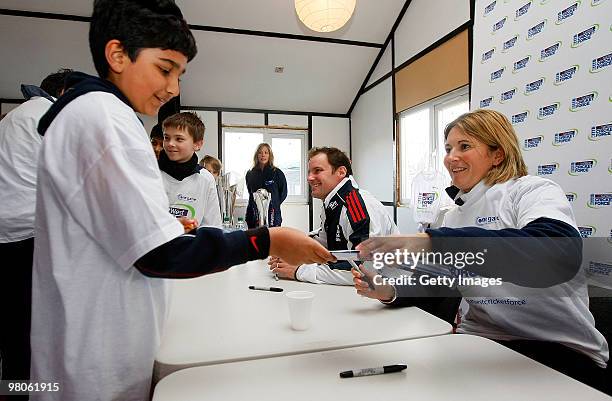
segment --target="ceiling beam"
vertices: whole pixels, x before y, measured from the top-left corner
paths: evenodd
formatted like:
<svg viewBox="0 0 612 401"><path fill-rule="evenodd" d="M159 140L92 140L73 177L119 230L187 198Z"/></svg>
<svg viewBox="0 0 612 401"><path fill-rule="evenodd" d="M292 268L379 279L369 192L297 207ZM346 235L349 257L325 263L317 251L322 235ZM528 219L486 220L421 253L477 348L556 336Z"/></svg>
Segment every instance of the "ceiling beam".
<svg viewBox="0 0 612 401"><path fill-rule="evenodd" d="M378 43L340 39L333 38L283 33L251 30L230 28L202 25L189 24L190 30L199 31L225 33L253 36L277 38L306 41L330 43L373 48L383 48L383 44ZM90 22L91 18L86 16L40 12L6 9L0 9L0 15L58 20L84 22Z"/></svg>

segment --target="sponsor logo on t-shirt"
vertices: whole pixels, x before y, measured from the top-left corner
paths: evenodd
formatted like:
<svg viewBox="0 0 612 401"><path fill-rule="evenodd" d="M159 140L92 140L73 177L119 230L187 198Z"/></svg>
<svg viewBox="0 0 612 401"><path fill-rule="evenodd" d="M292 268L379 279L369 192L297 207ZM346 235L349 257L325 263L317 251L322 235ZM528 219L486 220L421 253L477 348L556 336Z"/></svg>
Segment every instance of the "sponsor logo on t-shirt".
<svg viewBox="0 0 612 401"><path fill-rule="evenodd" d="M175 207L170 207L170 209L169 210L172 215L178 218L179 217L189 217L189 211L186 209Z"/></svg>
<svg viewBox="0 0 612 401"><path fill-rule="evenodd" d="M521 18L523 16L529 11L532 1L529 1L529 2L525 4L519 8L515 11L515 18L513 19L517 20Z"/></svg>
<svg viewBox="0 0 612 401"><path fill-rule="evenodd" d="M514 88L505 92L501 93L500 98L500 103L504 103L512 99L516 93L516 88Z"/></svg>
<svg viewBox="0 0 612 401"><path fill-rule="evenodd" d="M544 20L540 22L532 27L528 29L527 36L527 40L531 40L534 37L542 32L546 24L546 19L544 19Z"/></svg>
<svg viewBox="0 0 612 401"><path fill-rule="evenodd" d="M542 142L543 138L543 136L539 136L525 139L524 142L524 147L523 145L524 150L530 150L539 147Z"/></svg>
<svg viewBox="0 0 612 401"><path fill-rule="evenodd" d="M517 34L508 40L503 43L502 53L503 52L505 52L514 47L517 42L519 35Z"/></svg>
<svg viewBox="0 0 612 401"><path fill-rule="evenodd" d="M492 29L492 33L494 33L498 31L503 28L507 19L507 17L505 17L503 18L494 24L493 23Z"/></svg>
<svg viewBox="0 0 612 401"><path fill-rule="evenodd" d="M478 216L475 221L476 225L480 226L492 224L500 221L500 217L498 216Z"/></svg>
<svg viewBox="0 0 612 401"><path fill-rule="evenodd" d="M550 164L546 164L538 165L537 170L537 175L540 176L552 175L556 172L560 164L556 163L548 163Z"/></svg>
<svg viewBox="0 0 612 401"><path fill-rule="evenodd" d="M420 209L425 209L429 207L435 202L439 195L435 192L425 192L421 193L418 193L417 202L417 208Z"/></svg>
<svg viewBox="0 0 612 401"><path fill-rule="evenodd" d="M572 46L570 47L575 48L590 40L594 35L597 30L598 30L599 26L598 24L595 24L590 27L585 30L584 30L573 35Z"/></svg>
<svg viewBox="0 0 612 401"><path fill-rule="evenodd" d="M529 114L529 111L524 111L522 112L511 116L511 123L514 125L518 124L523 123L526 121Z"/></svg>
<svg viewBox="0 0 612 401"><path fill-rule="evenodd" d="M612 53L609 53L605 55L592 60L590 72L595 73L600 71L603 69L612 65Z"/></svg>
<svg viewBox="0 0 612 401"><path fill-rule="evenodd" d="M556 54L562 43L560 41L540 51L540 56L539 61L543 61Z"/></svg>
<svg viewBox="0 0 612 401"><path fill-rule="evenodd" d="M576 72L578 71L579 67L578 65L574 65L574 66L556 73L555 76L555 85L560 85L560 84L573 78Z"/></svg>
<svg viewBox="0 0 612 401"><path fill-rule="evenodd" d="M525 68L528 64L530 60L531 56L527 56L513 63L513 73L515 73Z"/></svg>
<svg viewBox="0 0 612 401"><path fill-rule="evenodd" d="M540 120L553 116L554 114L558 109L560 105L560 103L557 103L559 102L544 106L539 108L538 113L538 117L536 117Z"/></svg>
<svg viewBox="0 0 612 401"><path fill-rule="evenodd" d="M582 110L589 107L596 98L597 96L597 92L592 92L585 95L574 98L571 100L571 104L570 111L577 111Z"/></svg>
<svg viewBox="0 0 612 401"><path fill-rule="evenodd" d="M589 195L589 200L587 206L593 208L610 207L612 200L612 193L608 192L606 193L593 193Z"/></svg>
<svg viewBox="0 0 612 401"><path fill-rule="evenodd" d="M493 96L490 96L490 97L483 99L479 102L479 107L482 108L489 107L491 104L493 100Z"/></svg>
<svg viewBox="0 0 612 401"><path fill-rule="evenodd" d="M539 90L542 86L545 80L544 76L542 78L526 84L524 93L525 95L529 95Z"/></svg>
<svg viewBox="0 0 612 401"><path fill-rule="evenodd" d="M580 2L576 2L571 5L558 13L557 17L557 21L556 24L560 24L564 22L566 20L574 15L579 6Z"/></svg>
<svg viewBox="0 0 612 401"><path fill-rule="evenodd" d="M493 48L483 53L482 56L481 63L483 63L488 60L491 59L494 54L495 50L495 48Z"/></svg>
<svg viewBox="0 0 612 401"><path fill-rule="evenodd" d="M197 199L193 197L185 195L179 193L176 198L182 201L189 202L197 202Z"/></svg>
<svg viewBox="0 0 612 401"><path fill-rule="evenodd" d="M612 132L612 122L604 124L593 126L591 128L589 136L589 139L595 141L595 140L599 140L606 137L610 137Z"/></svg>
<svg viewBox="0 0 612 401"><path fill-rule="evenodd" d="M492 82L502 77L503 73L504 73L505 67L502 67L502 68L495 71L490 74L490 82Z"/></svg>
<svg viewBox="0 0 612 401"><path fill-rule="evenodd" d="M334 210L339 204L335 199L334 201L330 202L329 206L328 206L330 210Z"/></svg>
<svg viewBox="0 0 612 401"><path fill-rule="evenodd" d="M571 142L575 136L576 136L578 131L575 129L571 129L573 130L569 130L555 133L553 141L553 145L555 146L559 146L564 145Z"/></svg>
<svg viewBox="0 0 612 401"><path fill-rule="evenodd" d="M573 203L577 198L577 194L572 192L570 192L565 194L568 201L568 202Z"/></svg>
<svg viewBox="0 0 612 401"><path fill-rule="evenodd" d="M570 168L568 173L571 175L580 175L588 173L596 166L597 162L594 158L589 160L575 161L570 163Z"/></svg>
<svg viewBox="0 0 612 401"><path fill-rule="evenodd" d="M578 228L580 235L582 238L586 238L590 237L594 235L596 231L596 228L592 226L578 226Z"/></svg>

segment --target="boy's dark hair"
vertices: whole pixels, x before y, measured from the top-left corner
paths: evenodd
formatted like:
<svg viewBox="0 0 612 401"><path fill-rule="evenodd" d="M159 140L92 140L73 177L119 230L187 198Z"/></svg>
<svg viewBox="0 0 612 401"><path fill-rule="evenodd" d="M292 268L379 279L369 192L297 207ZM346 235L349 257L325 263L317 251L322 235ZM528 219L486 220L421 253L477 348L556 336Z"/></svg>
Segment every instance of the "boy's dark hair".
<svg viewBox="0 0 612 401"><path fill-rule="evenodd" d="M51 74L44 78L39 87L44 90L48 94L56 98L60 96L63 90L65 89L66 79L69 74L74 71L70 69L59 69L58 72Z"/></svg>
<svg viewBox="0 0 612 401"><path fill-rule="evenodd" d="M199 164L203 167L207 167L205 166L209 163L215 173L220 174L222 167L222 165L220 161L216 158L210 155L206 155L201 159Z"/></svg>
<svg viewBox="0 0 612 401"><path fill-rule="evenodd" d="M159 48L163 50L175 50L186 56L190 62L197 53L195 40L178 6L171 0L95 0L89 34L89 42L95 68L101 78L108 78L109 66L106 60L105 51L106 44L113 39L119 40L131 61L135 61L141 49L152 48Z"/></svg>
<svg viewBox="0 0 612 401"><path fill-rule="evenodd" d="M159 139L163 140L163 132L161 127L160 124L156 124L156 125L152 127L150 135L150 139Z"/></svg>
<svg viewBox="0 0 612 401"><path fill-rule="evenodd" d="M177 113L168 117L161 123L164 131L168 128L174 128L182 130L186 130L195 142L203 140L204 136L205 126L199 117L194 112L180 112L182 113Z"/></svg>
<svg viewBox="0 0 612 401"><path fill-rule="evenodd" d="M334 172L340 167L344 166L347 171L347 177L353 174L350 160L346 154L342 151L336 148L332 147L314 147L309 151L308 156L308 160L319 154L325 154L327 157L329 163L332 167L332 171Z"/></svg>

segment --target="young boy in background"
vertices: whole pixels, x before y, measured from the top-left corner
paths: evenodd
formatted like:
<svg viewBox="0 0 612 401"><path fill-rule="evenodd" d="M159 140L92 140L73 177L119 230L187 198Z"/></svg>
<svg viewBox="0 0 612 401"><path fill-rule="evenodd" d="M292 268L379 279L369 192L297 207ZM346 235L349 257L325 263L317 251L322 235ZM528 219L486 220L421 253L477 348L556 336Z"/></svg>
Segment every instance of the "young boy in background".
<svg viewBox="0 0 612 401"><path fill-rule="evenodd" d="M203 145L205 128L204 124L196 114L191 112L181 112L168 117L162 122L164 151L160 153L158 163L161 171L165 189L170 203L170 213L178 218L185 217L196 220L200 226L210 226L221 227L221 217L215 179L209 171L199 166L196 151L200 150Z"/></svg>
<svg viewBox="0 0 612 401"><path fill-rule="evenodd" d="M151 144L154 152L157 159L159 159L161 151L163 150L163 132L160 124L156 124L151 130L150 137Z"/></svg>
<svg viewBox="0 0 612 401"><path fill-rule="evenodd" d="M68 82L70 88L41 119L37 130L45 137L39 158L35 228L36 236L33 267L31 381L58 383L59 392L32 392L31 400L148 400L154 360L158 348L167 311L166 278L190 278L225 269L230 266L276 254L294 264L326 261L334 258L322 246L298 231L285 228L262 228L225 234L219 229L203 227L186 234L182 224L168 213L169 203L147 133L135 112L155 116L161 106L179 93L179 77L197 53L195 41L180 10L172 0L95 0L89 35L90 50L100 78L74 72Z"/></svg>
<svg viewBox="0 0 612 401"><path fill-rule="evenodd" d="M200 165L211 173L215 178L215 179L219 177L222 169L222 165L220 161L216 158L210 155L205 155L200 161Z"/></svg>

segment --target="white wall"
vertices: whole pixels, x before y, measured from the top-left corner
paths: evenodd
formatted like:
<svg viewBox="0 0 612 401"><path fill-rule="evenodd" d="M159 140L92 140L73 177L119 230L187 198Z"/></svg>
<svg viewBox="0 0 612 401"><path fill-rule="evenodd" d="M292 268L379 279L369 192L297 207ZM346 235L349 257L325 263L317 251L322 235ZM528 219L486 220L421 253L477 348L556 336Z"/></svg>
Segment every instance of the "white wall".
<svg viewBox="0 0 612 401"><path fill-rule="evenodd" d="M393 126L391 78L389 78L367 92L360 97L351 115L352 156L354 175L360 187L366 189L381 201L393 201Z"/></svg>
<svg viewBox="0 0 612 401"><path fill-rule="evenodd" d="M353 163L356 177L361 187L368 190L381 201L392 201L394 188L393 175L393 153L395 144L393 143L392 100L391 77L367 92L360 97L351 115ZM412 0L394 35L395 49L395 66L400 65L460 26L469 20L470 14L469 0ZM412 210L401 206L398 210L398 226L402 233L411 233L416 231L417 226L412 217ZM391 70L391 50L386 48L368 83L372 83ZM393 208L388 207L390 214Z"/></svg>
<svg viewBox="0 0 612 401"><path fill-rule="evenodd" d="M470 19L470 0L412 0L405 14L394 35L395 45L395 63L396 67L417 54Z"/></svg>

